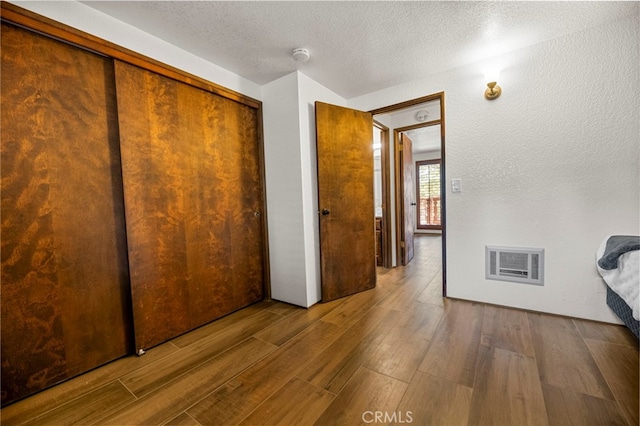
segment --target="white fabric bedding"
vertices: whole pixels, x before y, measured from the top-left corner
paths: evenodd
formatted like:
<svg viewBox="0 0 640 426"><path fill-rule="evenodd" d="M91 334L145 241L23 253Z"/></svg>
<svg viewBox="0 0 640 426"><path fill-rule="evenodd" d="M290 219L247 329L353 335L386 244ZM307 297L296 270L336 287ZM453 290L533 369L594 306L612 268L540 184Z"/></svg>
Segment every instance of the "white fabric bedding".
<svg viewBox="0 0 640 426"><path fill-rule="evenodd" d="M597 263L604 253L608 237L603 240L596 253L596 264L598 271L610 288L614 291L631 307L633 316L636 320L640 320L640 307L639 303L640 287L640 250L636 250L625 253L621 255L618 261L618 268L610 270L602 269Z"/></svg>

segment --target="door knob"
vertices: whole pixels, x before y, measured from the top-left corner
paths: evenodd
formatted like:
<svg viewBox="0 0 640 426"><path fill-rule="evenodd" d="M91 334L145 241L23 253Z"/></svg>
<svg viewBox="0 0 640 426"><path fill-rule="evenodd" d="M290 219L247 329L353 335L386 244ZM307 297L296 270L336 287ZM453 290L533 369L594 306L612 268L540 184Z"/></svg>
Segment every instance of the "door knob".
<svg viewBox="0 0 640 426"><path fill-rule="evenodd" d="M321 213L325 216L330 214L330 211L327 209L322 209Z"/></svg>
<svg viewBox="0 0 640 426"><path fill-rule="evenodd" d="M410 203L412 206L416 206L416 204L417 203L414 202Z"/></svg>

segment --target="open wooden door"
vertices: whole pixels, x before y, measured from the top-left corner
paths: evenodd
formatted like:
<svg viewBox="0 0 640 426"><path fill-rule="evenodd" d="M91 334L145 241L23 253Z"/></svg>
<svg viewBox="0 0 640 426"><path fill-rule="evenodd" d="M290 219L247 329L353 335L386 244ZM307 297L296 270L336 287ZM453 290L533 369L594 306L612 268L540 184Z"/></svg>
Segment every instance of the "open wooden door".
<svg viewBox="0 0 640 426"><path fill-rule="evenodd" d="M407 265L414 257L414 233L416 221L416 200L415 165L412 154L412 140L404 134L401 134L400 159L402 166L401 172L402 192L403 195L401 208L403 212L403 216L401 238L401 253L403 265Z"/></svg>
<svg viewBox="0 0 640 426"><path fill-rule="evenodd" d="M320 215L320 244L322 301L325 302L373 288L376 282L375 257L375 229L373 171L373 123L372 114L342 107L316 102L316 130L318 173L318 196Z"/></svg>

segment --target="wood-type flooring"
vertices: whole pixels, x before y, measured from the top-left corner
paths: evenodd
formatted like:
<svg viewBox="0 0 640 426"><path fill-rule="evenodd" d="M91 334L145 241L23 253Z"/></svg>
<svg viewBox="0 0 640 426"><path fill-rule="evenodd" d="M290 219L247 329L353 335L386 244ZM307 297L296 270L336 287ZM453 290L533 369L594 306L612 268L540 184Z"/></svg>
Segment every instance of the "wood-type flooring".
<svg viewBox="0 0 640 426"><path fill-rule="evenodd" d="M279 302L260 302L149 350L143 357L128 356L1 409L1 425L93 425L314 425L399 424L442 425L639 425L638 340L624 327L441 297L440 237L417 236L415 258L408 266L379 271L377 288L305 310Z"/></svg>

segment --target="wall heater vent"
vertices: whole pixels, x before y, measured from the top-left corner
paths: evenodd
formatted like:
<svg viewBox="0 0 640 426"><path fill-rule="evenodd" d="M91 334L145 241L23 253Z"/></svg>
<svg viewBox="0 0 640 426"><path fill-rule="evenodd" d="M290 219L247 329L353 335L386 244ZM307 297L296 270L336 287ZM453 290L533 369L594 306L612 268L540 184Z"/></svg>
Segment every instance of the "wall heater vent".
<svg viewBox="0 0 640 426"><path fill-rule="evenodd" d="M521 248L507 247L485 246L485 264L486 262L485 275L486 279L496 280L544 286L544 249L534 248Z"/></svg>

